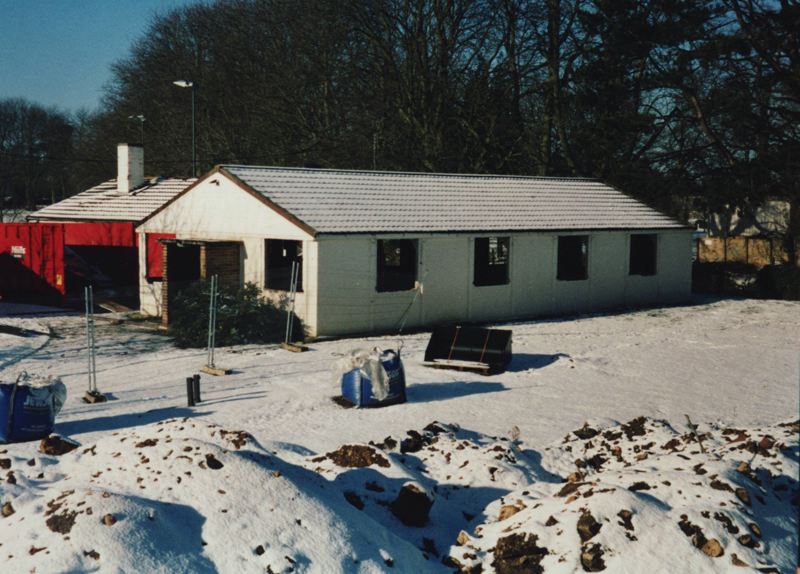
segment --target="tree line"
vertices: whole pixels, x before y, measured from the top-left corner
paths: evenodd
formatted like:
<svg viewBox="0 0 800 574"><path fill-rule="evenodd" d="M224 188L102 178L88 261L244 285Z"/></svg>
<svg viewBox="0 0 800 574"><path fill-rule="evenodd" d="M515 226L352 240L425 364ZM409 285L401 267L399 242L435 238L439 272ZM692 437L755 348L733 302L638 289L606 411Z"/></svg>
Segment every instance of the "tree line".
<svg viewBox="0 0 800 574"><path fill-rule="evenodd" d="M768 196L789 200L793 207L789 236L798 237L800 220L800 3L792 0L219 0L178 8L155 17L124 59L118 61L98 112L73 116L17 100L0 102L0 165L5 201L28 204L59 199L115 175L115 143L144 141L147 173L177 176L191 175L191 91L172 84L177 79L195 84L197 152L200 172L222 163L366 169L596 177L686 221L691 210L711 212L730 206L750 212Z"/></svg>

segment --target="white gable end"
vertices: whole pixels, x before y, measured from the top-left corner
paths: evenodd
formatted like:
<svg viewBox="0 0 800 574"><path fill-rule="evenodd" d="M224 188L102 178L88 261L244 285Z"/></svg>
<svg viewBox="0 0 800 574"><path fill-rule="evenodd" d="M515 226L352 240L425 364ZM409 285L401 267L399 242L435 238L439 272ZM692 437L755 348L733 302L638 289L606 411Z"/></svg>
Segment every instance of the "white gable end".
<svg viewBox="0 0 800 574"><path fill-rule="evenodd" d="M222 173L213 173L137 228L138 232L153 233L174 233L185 239L233 239L251 236L304 240L313 238L309 233L242 188Z"/></svg>

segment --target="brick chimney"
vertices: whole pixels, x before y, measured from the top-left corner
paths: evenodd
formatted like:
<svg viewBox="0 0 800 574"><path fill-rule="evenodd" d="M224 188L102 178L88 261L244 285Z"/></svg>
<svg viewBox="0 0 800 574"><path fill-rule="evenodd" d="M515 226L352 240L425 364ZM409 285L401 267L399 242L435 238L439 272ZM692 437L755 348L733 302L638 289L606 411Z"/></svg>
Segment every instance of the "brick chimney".
<svg viewBox="0 0 800 574"><path fill-rule="evenodd" d="M117 186L119 192L124 193L129 193L136 188L145 182L144 171L144 152L143 147L136 145L132 145L120 143L117 148L118 161Z"/></svg>

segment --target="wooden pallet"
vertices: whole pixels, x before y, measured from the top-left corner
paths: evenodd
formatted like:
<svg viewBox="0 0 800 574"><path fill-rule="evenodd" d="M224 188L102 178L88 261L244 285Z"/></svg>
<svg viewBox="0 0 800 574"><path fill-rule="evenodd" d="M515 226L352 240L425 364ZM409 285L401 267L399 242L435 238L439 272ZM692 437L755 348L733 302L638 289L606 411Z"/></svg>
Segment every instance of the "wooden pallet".
<svg viewBox="0 0 800 574"><path fill-rule="evenodd" d="M305 352L309 350L308 347L299 343L288 343L284 342L280 344L281 349L282 348L289 351L298 353L301 352Z"/></svg>
<svg viewBox="0 0 800 574"><path fill-rule="evenodd" d="M471 361L440 359L435 359L432 361L423 362L423 365L428 367L464 371L476 372L485 375L490 375L496 373L489 364L485 363Z"/></svg>
<svg viewBox="0 0 800 574"><path fill-rule="evenodd" d="M91 404L101 403L107 401L107 397L98 391L93 392L88 390L84 395L82 399L84 403Z"/></svg>
<svg viewBox="0 0 800 574"><path fill-rule="evenodd" d="M227 375L232 373L232 369L227 369L216 367L211 367L206 365L201 368L200 371L210 375L217 376L222 376Z"/></svg>
<svg viewBox="0 0 800 574"><path fill-rule="evenodd" d="M106 310L110 312L117 313L130 313L134 312L134 310L120 303L110 300L101 300L97 302L97 306Z"/></svg>

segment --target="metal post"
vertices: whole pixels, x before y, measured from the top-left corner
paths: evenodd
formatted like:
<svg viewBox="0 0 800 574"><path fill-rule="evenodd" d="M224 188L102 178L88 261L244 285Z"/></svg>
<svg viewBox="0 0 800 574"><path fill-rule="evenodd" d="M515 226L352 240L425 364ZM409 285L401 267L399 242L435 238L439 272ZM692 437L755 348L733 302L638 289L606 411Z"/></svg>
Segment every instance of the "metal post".
<svg viewBox="0 0 800 574"><path fill-rule="evenodd" d="M106 401L106 397L99 392L97 388L96 365L96 331L93 311L94 307L93 287L90 285L85 287L84 292L86 320L87 362L88 390L82 399L87 403L92 404Z"/></svg>
<svg viewBox="0 0 800 574"><path fill-rule="evenodd" d="M88 392L92 393L92 359L91 352L92 342L91 338L90 317L89 286L85 286L84 290L85 306L86 337L87 351L87 365L88 387Z"/></svg>
<svg viewBox="0 0 800 574"><path fill-rule="evenodd" d="M192 378L192 390L193 400L195 404L199 403L201 402L200 387L200 374L194 374Z"/></svg>
<svg viewBox="0 0 800 574"><path fill-rule="evenodd" d="M191 168L192 176L197 176L196 145L196 130L195 126L196 120L195 108L196 90L196 85L194 81L184 80L177 80L172 83L182 88L191 88L192 132L192 166Z"/></svg>
<svg viewBox="0 0 800 574"><path fill-rule="evenodd" d="M94 316L94 308L93 287L89 285L90 307L91 342L91 353L92 367L91 371L92 375L92 392L97 395L96 366L96 334Z"/></svg>
<svg viewBox="0 0 800 574"><path fill-rule="evenodd" d="M218 275L213 275L211 278L210 292L209 315L207 347L207 367L215 368L214 359L215 338L218 292L217 293Z"/></svg>
<svg viewBox="0 0 800 574"><path fill-rule="evenodd" d="M214 282L214 276L212 276L209 289L209 311L207 333L207 360L206 362L207 366L213 366L211 355L211 343L213 319L213 304Z"/></svg>
<svg viewBox="0 0 800 574"><path fill-rule="evenodd" d="M213 317L212 321L211 344L211 366L215 366L215 358L214 356L215 352L216 330L216 325L218 309L218 299L219 295L218 282L218 275L213 276L214 281L213 292Z"/></svg>
<svg viewBox="0 0 800 574"><path fill-rule="evenodd" d="M293 339L294 316L294 312L296 299L296 295L298 286L300 269L300 263L296 259L293 263L294 272L291 289L291 305L290 324L289 335L290 339Z"/></svg>
<svg viewBox="0 0 800 574"><path fill-rule="evenodd" d="M85 297L86 323L87 342L88 362L87 366L88 378L88 390L90 394L97 394L96 371L95 325L93 317L93 290L92 286L86 286L84 291Z"/></svg>
<svg viewBox="0 0 800 574"><path fill-rule="evenodd" d="M196 86L193 81L191 88L192 108L192 172L195 177L197 176L196 148L195 123L195 100Z"/></svg>
<svg viewBox="0 0 800 574"><path fill-rule="evenodd" d="M194 396L193 389L193 377L187 377L186 380L187 404L187 406L191 407L195 406Z"/></svg>
<svg viewBox="0 0 800 574"><path fill-rule="evenodd" d="M293 339L294 313L296 295L300 269L299 263L295 260L293 263L293 268L291 290L291 306L289 316L289 343Z"/></svg>
<svg viewBox="0 0 800 574"><path fill-rule="evenodd" d="M299 264L295 259L292 264L290 279L290 290L289 303L287 306L287 321L285 337L285 343L287 344L291 343L293 327L293 316L294 306L299 275Z"/></svg>

